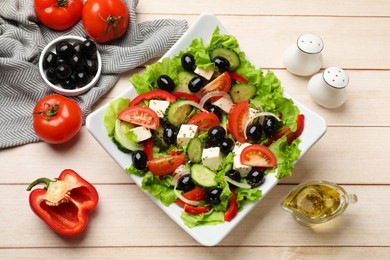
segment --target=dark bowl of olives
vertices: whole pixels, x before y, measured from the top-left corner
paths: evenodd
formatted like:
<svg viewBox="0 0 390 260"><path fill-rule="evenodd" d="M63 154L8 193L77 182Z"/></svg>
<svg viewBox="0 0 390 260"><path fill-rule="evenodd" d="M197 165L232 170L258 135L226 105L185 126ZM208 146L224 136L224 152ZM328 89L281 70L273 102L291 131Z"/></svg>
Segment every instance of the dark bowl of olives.
<svg viewBox="0 0 390 260"><path fill-rule="evenodd" d="M46 84L48 84L53 91L66 96L75 96L80 95L86 92L96 84L101 74L102 61L95 42L78 36L68 36L70 35L60 37L50 42L43 50L39 60L39 67L40 73Z"/></svg>

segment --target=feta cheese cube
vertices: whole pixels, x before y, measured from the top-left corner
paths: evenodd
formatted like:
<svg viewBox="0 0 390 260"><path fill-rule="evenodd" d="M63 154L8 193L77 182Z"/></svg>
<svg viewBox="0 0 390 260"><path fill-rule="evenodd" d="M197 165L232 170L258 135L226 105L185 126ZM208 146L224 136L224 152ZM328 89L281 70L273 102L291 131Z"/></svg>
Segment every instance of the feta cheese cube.
<svg viewBox="0 0 390 260"><path fill-rule="evenodd" d="M202 163L207 167L215 171L222 162L222 155L219 147L213 147L211 148L203 149L202 154Z"/></svg>
<svg viewBox="0 0 390 260"><path fill-rule="evenodd" d="M231 99L226 97L222 97L220 98L214 102L211 103L216 106L217 106L223 110L224 112L229 113L232 105L233 103Z"/></svg>
<svg viewBox="0 0 390 260"><path fill-rule="evenodd" d="M196 125L186 124L182 124L179 130L177 137L177 143L182 146L187 145L191 138L192 138L196 136L197 134L198 126Z"/></svg>
<svg viewBox="0 0 390 260"><path fill-rule="evenodd" d="M156 112L156 113L160 118L164 117L165 112L168 107L170 103L168 101L164 100L153 100L153 99L149 101L149 108Z"/></svg>
<svg viewBox="0 0 390 260"><path fill-rule="evenodd" d="M150 130L142 126L138 126L138 127L133 128L129 131L131 131L135 134L137 138L137 142L141 142L146 140L152 137Z"/></svg>
<svg viewBox="0 0 390 260"><path fill-rule="evenodd" d="M208 80L210 80L212 76L214 73L215 72L211 69L207 70L201 69L203 68L196 67L196 70L195 68L194 73L196 73L196 74L201 76L207 79Z"/></svg>
<svg viewBox="0 0 390 260"><path fill-rule="evenodd" d="M233 161L233 169L239 171L242 177L246 176L252 168L251 166L248 166L241 163L240 156L243 149L248 146L252 144L248 143L239 143L237 142L233 150L234 154Z"/></svg>
<svg viewBox="0 0 390 260"><path fill-rule="evenodd" d="M235 146L233 150L234 154L240 156L241 153L244 148L252 144L248 143L242 143L236 142Z"/></svg>

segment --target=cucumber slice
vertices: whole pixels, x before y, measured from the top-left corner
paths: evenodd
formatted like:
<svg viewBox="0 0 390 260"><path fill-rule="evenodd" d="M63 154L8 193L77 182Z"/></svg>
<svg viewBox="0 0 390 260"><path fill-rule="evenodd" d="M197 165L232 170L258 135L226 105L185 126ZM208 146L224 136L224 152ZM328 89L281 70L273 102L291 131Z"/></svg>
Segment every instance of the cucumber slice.
<svg viewBox="0 0 390 260"><path fill-rule="evenodd" d="M246 83L238 83L231 88L230 93L232 100L235 104L245 101L249 100L256 95L256 88L254 85Z"/></svg>
<svg viewBox="0 0 390 260"><path fill-rule="evenodd" d="M177 92L184 92L192 94L190 93L192 92L188 89L188 85L191 80L192 79L197 75L193 73L188 71L182 71L178 73L178 83L174 91Z"/></svg>
<svg viewBox="0 0 390 260"><path fill-rule="evenodd" d="M193 164L190 170L191 177L194 182L198 185L207 188L217 186L218 183L216 182L215 177L216 176L214 172L205 166L204 166L200 164Z"/></svg>
<svg viewBox="0 0 390 260"><path fill-rule="evenodd" d="M210 48L209 55L210 53L210 58L212 61L215 57L220 56L226 58L229 62L230 64L229 71L235 71L240 65L240 59L237 53L234 51L223 46L224 45L218 44L220 45L216 45Z"/></svg>
<svg viewBox="0 0 390 260"><path fill-rule="evenodd" d="M121 121L122 120L117 119L116 122L115 126L114 139L124 148L131 151L141 150L143 149L143 145L133 141L129 139L126 135L128 135L130 131L133 127L133 125L129 123Z"/></svg>
<svg viewBox="0 0 390 260"><path fill-rule="evenodd" d="M202 161L202 156L203 144L201 141L198 137L195 137L191 139L188 144L187 147L186 154L187 152L187 157L190 161L194 163L198 163Z"/></svg>
<svg viewBox="0 0 390 260"><path fill-rule="evenodd" d="M170 104L170 106L166 109L165 116L165 117L169 123L175 126L179 126L184 123L185 123L192 110L193 109L191 105L184 105L180 106L180 103L185 101L187 101L183 99L179 99Z"/></svg>

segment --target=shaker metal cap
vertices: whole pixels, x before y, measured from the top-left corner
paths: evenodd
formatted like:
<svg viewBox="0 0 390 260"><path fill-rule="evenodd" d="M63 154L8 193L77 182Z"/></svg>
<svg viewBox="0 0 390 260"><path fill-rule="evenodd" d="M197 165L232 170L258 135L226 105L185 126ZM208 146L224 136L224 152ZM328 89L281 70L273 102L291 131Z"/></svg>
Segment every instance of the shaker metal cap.
<svg viewBox="0 0 390 260"><path fill-rule="evenodd" d="M300 50L306 53L311 54L315 54L319 53L323 50L324 46L324 44L322 38L314 34L303 34L298 38L297 43L297 45Z"/></svg>
<svg viewBox="0 0 390 260"><path fill-rule="evenodd" d="M338 67L330 67L326 69L325 69L323 73L323 77L325 82L332 87L339 89L345 88L348 84L349 80L349 77L347 73L342 69Z"/></svg>

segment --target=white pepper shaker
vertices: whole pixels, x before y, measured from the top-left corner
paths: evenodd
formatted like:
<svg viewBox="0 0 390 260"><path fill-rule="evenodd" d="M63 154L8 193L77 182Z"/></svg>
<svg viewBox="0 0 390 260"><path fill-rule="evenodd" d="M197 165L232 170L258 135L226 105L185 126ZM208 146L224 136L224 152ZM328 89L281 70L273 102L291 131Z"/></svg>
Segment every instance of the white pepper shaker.
<svg viewBox="0 0 390 260"><path fill-rule="evenodd" d="M314 34L306 34L302 34L297 40L296 44L292 45L285 50L283 57L284 64L287 70L292 73L301 76L310 76L314 74L320 70L322 66L322 51L324 47L324 43L320 37Z"/></svg>
<svg viewBox="0 0 390 260"><path fill-rule="evenodd" d="M342 105L346 101L347 97L347 92L346 88L349 82L349 77L347 73L342 69L338 67L329 67L322 72L315 75L309 80L308 85L308 91L314 101L318 104L324 107L329 108L336 108Z"/></svg>

